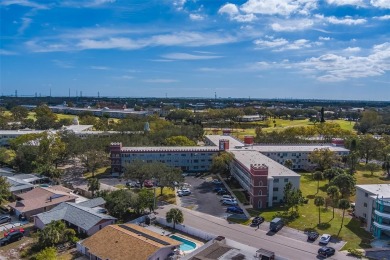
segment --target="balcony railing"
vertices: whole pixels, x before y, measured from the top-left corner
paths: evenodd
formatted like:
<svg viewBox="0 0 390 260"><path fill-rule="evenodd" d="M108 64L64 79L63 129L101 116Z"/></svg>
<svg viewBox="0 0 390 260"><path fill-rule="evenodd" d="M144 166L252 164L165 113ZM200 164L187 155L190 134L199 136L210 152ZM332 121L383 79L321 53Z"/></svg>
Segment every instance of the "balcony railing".
<svg viewBox="0 0 390 260"><path fill-rule="evenodd" d="M390 219L390 213L381 212L377 210L374 211L375 215L388 219Z"/></svg>
<svg viewBox="0 0 390 260"><path fill-rule="evenodd" d="M373 222L373 225L379 228L381 228L381 230L383 230L390 231L390 225L386 225L377 223L378 222Z"/></svg>

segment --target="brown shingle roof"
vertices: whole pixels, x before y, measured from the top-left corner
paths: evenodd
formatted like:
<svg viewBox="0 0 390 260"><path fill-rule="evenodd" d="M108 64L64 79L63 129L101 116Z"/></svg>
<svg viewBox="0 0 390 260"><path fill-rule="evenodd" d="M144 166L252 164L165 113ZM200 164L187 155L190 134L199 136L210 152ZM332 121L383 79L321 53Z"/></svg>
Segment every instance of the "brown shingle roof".
<svg viewBox="0 0 390 260"><path fill-rule="evenodd" d="M66 192L58 190L39 187L25 193L17 195L23 200L14 202L9 204L9 206L23 213L28 212L32 210L59 204L62 202L73 202L77 197Z"/></svg>
<svg viewBox="0 0 390 260"><path fill-rule="evenodd" d="M170 244L168 245L164 245L140 235L125 229L117 225L111 225L104 228L85 240L81 243L88 249L90 253L102 259L118 260L139 259L147 259L152 255L162 248L179 246L181 243L168 237L156 233L134 224L123 224L137 231L156 238Z"/></svg>

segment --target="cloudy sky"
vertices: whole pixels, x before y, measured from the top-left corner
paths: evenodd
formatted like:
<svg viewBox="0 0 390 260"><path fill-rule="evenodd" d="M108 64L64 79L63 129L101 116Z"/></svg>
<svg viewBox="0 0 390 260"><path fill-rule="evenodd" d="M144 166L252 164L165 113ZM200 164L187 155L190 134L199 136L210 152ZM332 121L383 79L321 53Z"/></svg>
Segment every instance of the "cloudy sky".
<svg viewBox="0 0 390 260"><path fill-rule="evenodd" d="M240 1L198 0L61 0L54 1L13 0L1 0L0 93L8 96L18 90L19 95L42 95L67 96L69 91L73 96L82 91L82 96L106 96L203 97L214 97L215 91L219 97L352 99L377 100L390 100L390 0L244 0Z"/></svg>

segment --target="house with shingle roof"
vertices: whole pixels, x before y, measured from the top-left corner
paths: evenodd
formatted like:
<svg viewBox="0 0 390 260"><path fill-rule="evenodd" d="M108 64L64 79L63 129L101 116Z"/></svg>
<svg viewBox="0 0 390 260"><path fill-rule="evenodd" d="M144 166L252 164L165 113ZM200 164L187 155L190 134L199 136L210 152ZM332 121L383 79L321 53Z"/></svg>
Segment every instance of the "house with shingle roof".
<svg viewBox="0 0 390 260"><path fill-rule="evenodd" d="M84 233L88 235L88 236L92 235L106 226L110 225L115 223L117 219L113 217L103 213L104 208L100 208L105 204L104 198L97 198L86 201L79 203L63 202L54 208L49 211L35 215L33 216L34 220L34 224L36 228L42 229L48 224L53 221L63 220L68 226L75 229L80 233Z"/></svg>
<svg viewBox="0 0 390 260"><path fill-rule="evenodd" d="M180 246L181 242L134 224L122 224L120 225L109 225L83 241L77 243L77 250L90 259L99 259L122 260L136 259L159 260L167 259L169 255L173 253L175 249Z"/></svg>
<svg viewBox="0 0 390 260"><path fill-rule="evenodd" d="M52 209L63 202L75 202L77 197L68 189L62 186L53 186L49 188L38 187L24 193L14 195L17 197L17 201L9 204L9 207L14 211L16 216L18 217L21 215L29 219L31 216L48 211Z"/></svg>

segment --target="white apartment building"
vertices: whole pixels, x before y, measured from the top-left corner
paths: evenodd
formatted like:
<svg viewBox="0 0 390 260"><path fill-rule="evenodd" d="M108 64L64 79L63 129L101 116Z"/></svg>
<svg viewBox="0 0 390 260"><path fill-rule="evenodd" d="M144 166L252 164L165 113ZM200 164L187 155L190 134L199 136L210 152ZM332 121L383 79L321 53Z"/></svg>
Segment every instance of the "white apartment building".
<svg viewBox="0 0 390 260"><path fill-rule="evenodd" d="M360 218L365 220L367 225L366 225L365 229L373 234L377 238L390 237L390 184L372 184L368 185L356 185L355 215Z"/></svg>

